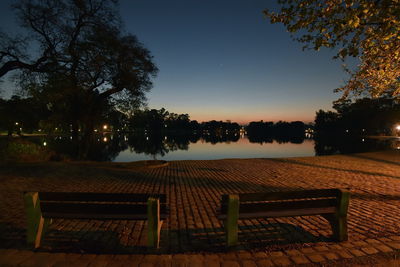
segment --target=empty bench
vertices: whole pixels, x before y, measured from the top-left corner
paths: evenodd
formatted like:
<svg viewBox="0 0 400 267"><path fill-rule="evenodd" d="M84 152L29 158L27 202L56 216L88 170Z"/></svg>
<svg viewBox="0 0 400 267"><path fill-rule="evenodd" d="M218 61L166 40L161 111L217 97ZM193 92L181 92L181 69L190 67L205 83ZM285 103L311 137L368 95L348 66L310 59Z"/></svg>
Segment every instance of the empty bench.
<svg viewBox="0 0 400 267"><path fill-rule="evenodd" d="M225 195L222 196L220 213L217 217L224 221L224 225L226 233L227 246L235 246L238 242L238 220L243 219L265 218L286 217L320 215L327 219L332 228L334 238L338 241L343 241L347 240L347 213L349 202L349 193L336 189L321 189L317 190L294 191L286 192L252 193Z"/></svg>
<svg viewBox="0 0 400 267"><path fill-rule="evenodd" d="M148 220L148 247L159 248L160 232L162 221L167 218L166 194L142 194L120 193L89 193L67 192L26 192L24 195L24 201L27 218L27 242L35 248L39 247L42 239L51 221L56 218L71 219L123 220Z"/></svg>

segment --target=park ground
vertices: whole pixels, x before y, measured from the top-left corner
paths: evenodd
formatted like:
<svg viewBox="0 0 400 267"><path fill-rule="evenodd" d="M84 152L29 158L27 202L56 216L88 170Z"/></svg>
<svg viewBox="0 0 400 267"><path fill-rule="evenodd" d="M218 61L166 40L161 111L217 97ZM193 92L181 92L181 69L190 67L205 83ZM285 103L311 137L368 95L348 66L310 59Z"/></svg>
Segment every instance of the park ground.
<svg viewBox="0 0 400 267"><path fill-rule="evenodd" d="M268 159L240 159L171 161L167 166L161 165L152 167L129 163L59 162L32 162L28 163L0 162L0 266L220 266L247 267L303 265L318 266L399 266L400 248L400 150L382 152L298 158ZM146 249L146 221L55 220L39 249L33 251L25 243L25 219L22 196L24 191L116 192L133 193L165 193L170 210L169 215L162 228L160 250ZM289 218L244 220L239 223L239 247L227 251L225 247L222 223L216 217L222 194L248 192L269 192L320 188L338 188L351 192L351 198L348 215L349 240L341 243L332 241L330 225L320 216L312 216Z"/></svg>

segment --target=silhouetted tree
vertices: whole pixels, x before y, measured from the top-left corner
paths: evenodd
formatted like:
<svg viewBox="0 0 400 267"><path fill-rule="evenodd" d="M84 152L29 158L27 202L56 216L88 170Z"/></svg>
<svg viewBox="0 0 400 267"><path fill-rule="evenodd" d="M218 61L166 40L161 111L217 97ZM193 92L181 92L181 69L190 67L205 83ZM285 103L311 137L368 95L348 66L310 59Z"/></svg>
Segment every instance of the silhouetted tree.
<svg viewBox="0 0 400 267"><path fill-rule="evenodd" d="M40 120L42 120L47 114L45 106L41 105L35 99L31 98L21 98L15 95L8 100L0 99L0 129L6 130L10 136L14 132L21 134L21 130L29 133L38 128Z"/></svg>
<svg viewBox="0 0 400 267"><path fill-rule="evenodd" d="M32 95L46 100L51 113L59 113L60 119L71 125L76 139L80 128L83 135L83 141L91 139L96 121L104 111L103 107L111 104L122 109L130 105L135 106L144 100L144 93L150 89L152 85L151 78L157 71L149 51L132 35L122 33L120 19L116 9L116 1L104 0L93 0L89 1L75 0L50 1L30 0L21 0L14 6L20 23L30 33L25 43L31 47L37 47L38 51L34 54L42 55L37 60L29 61L28 65L23 65L21 59L24 51L21 47L24 43L7 39L0 49L5 48L6 54L2 53L2 71L6 72L19 67L24 70L21 80L22 87ZM84 157L87 152L88 147L81 149L80 157ZM27 51L29 55L34 51Z"/></svg>
<svg viewBox="0 0 400 267"><path fill-rule="evenodd" d="M315 129L318 135L336 135L344 133L356 135L379 134L390 134L393 130L394 125L398 123L400 116L400 103L395 99L388 97L383 97L374 99L368 98L359 99L353 102L351 101L346 101L339 103L333 105L337 112L328 111L328 112L321 110L317 112L315 122Z"/></svg>
<svg viewBox="0 0 400 267"><path fill-rule="evenodd" d="M326 111L320 110L316 112L315 125L315 130L317 134L322 135L333 135L340 131L342 131L342 129L338 128L338 123L339 117L337 113L330 111Z"/></svg>

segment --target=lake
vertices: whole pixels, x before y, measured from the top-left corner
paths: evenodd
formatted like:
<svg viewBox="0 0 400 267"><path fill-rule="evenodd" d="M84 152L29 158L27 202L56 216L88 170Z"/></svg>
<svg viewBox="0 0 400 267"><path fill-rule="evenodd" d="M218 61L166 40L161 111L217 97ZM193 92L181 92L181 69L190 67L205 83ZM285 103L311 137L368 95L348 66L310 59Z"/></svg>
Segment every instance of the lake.
<svg viewBox="0 0 400 267"><path fill-rule="evenodd" d="M269 158L290 157L315 156L314 141L310 139L306 140L299 144L287 142L288 143L279 143L275 140L270 143L251 143L248 138L244 137L235 142L220 142L215 144L207 142L202 139L194 143L189 143L188 149L168 151L169 152L162 156L158 154L157 159L170 160L199 160L233 158ZM147 160L153 157L142 153L137 153L128 150L121 151L114 161L118 162L122 162L142 160Z"/></svg>
<svg viewBox="0 0 400 267"><path fill-rule="evenodd" d="M154 159L163 160L205 160L235 158L267 158L298 157L322 155L342 154L393 149L400 147L400 139L388 140L369 139L364 137L352 136L332 136L320 138L288 137L273 138L269 137L252 137L236 134L219 136L201 135L180 135L170 136L163 135L133 134L127 135L105 134L96 136L94 143L90 145L89 160L104 161L125 162ZM74 155L71 137L65 136L41 137L35 139L38 144L44 144L61 154Z"/></svg>
<svg viewBox="0 0 400 267"><path fill-rule="evenodd" d="M205 160L235 158L267 158L300 157L352 153L393 149L400 149L400 139L373 139L356 136L334 136L314 138L307 138L303 136L269 137L259 136L253 137L242 134L212 135L173 135L127 134L110 134L98 134L90 147L88 159L96 161L105 161L124 162L153 159L164 160ZM38 144L45 145L58 153L72 156L77 154L70 136L47 136L31 138Z"/></svg>

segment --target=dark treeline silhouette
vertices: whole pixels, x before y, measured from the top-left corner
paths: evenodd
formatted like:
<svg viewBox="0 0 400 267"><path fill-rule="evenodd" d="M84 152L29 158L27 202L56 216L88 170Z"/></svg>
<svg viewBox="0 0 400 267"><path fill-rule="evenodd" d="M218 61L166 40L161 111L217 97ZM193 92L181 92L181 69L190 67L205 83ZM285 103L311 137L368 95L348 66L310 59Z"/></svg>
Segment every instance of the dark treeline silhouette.
<svg viewBox="0 0 400 267"><path fill-rule="evenodd" d="M94 124L94 137L86 153L88 159L100 161L111 161L122 151L128 149L136 153L143 153L152 157L163 156L171 151L180 150L188 150L191 143L195 143L199 141L215 144L220 143L236 142L247 133L249 141L258 143L271 142L275 139L279 142L301 143L304 139L304 122L279 122L275 123L252 122L246 128L235 122L214 120L200 123L195 120L190 120L189 114L178 114L169 112L163 108L158 110L154 109L136 110L129 115L109 106L107 110L101 114ZM77 158L78 151L76 146L72 145L74 137L71 125L59 121L49 109L48 107L32 98L22 98L14 96L8 100L0 99L0 114L2 118L7 118L0 121L0 130L5 131L10 135L14 132L19 134L24 133L38 133L46 135L35 139L40 144L45 143L56 151L71 158Z"/></svg>
<svg viewBox="0 0 400 267"><path fill-rule="evenodd" d="M373 99L369 98L359 99L353 102L347 101L334 104L333 107L336 111L326 111L320 110L316 113L315 124L315 133L314 137L315 143L315 150L317 155L325 155L339 153L348 153L361 152L366 148L371 149L371 146L375 146L374 150L383 149L390 146L385 142L375 142L365 138L372 135L397 135L395 127L399 122L400 114L400 103L395 99L388 97L382 97Z"/></svg>
<svg viewBox="0 0 400 267"><path fill-rule="evenodd" d="M315 124L315 130L318 135L324 135L326 136L342 134L343 133L355 135L393 135L395 130L395 125L399 123L400 113L400 104L398 100L387 97L382 97L374 99L368 98L359 99L354 102L348 101L337 103L332 106L337 112L320 110L316 113Z"/></svg>
<svg viewBox="0 0 400 267"><path fill-rule="evenodd" d="M246 128L248 137L251 142L256 142L260 143L267 142L271 142L276 139L279 143L283 142L302 143L305 137L305 132L307 125L300 121L288 122L282 121L278 121L277 123L260 121L258 122L250 122Z"/></svg>
<svg viewBox="0 0 400 267"><path fill-rule="evenodd" d="M48 117L48 112L45 106L40 104L38 101L33 98L21 98L18 96L12 96L9 100L5 100L0 98L0 131L6 131L9 136L14 132L21 135L21 132L31 133L38 129L40 122L43 118Z"/></svg>

